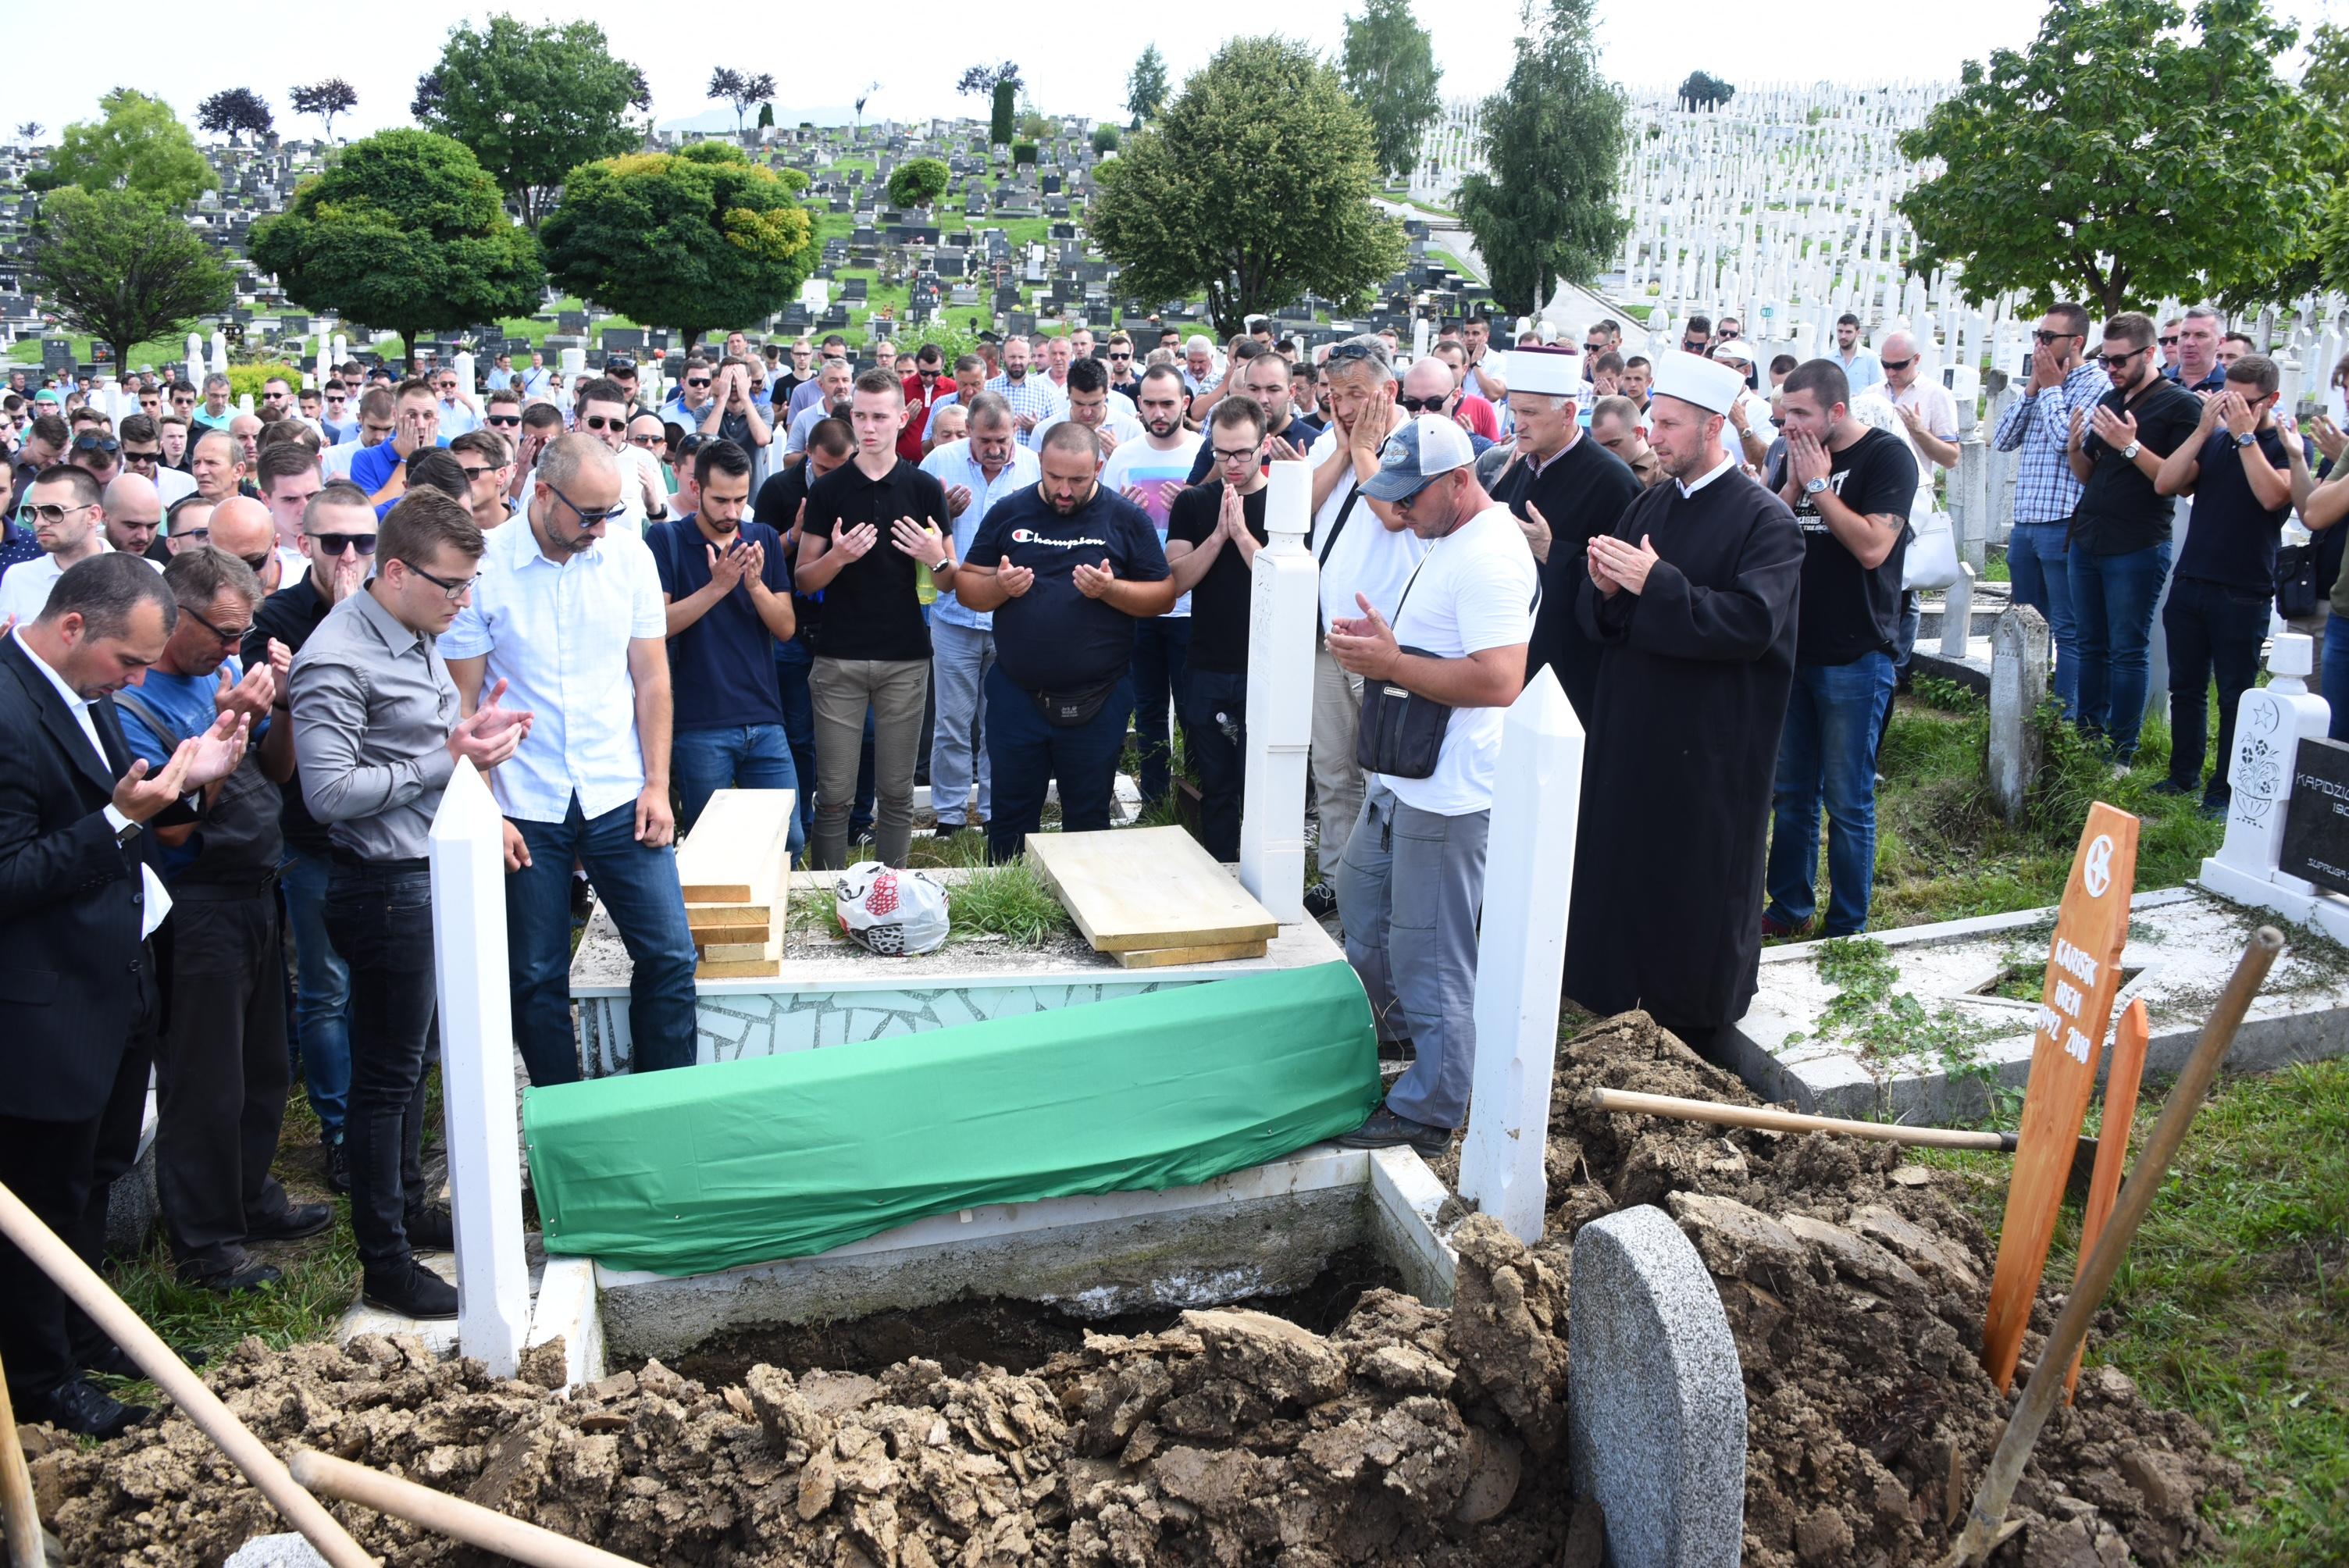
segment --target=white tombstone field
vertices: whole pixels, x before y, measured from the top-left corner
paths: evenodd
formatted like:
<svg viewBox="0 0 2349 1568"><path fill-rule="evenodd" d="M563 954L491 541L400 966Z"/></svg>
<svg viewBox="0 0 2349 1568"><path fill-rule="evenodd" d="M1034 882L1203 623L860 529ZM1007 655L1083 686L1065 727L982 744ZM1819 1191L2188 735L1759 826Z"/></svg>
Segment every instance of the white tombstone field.
<svg viewBox="0 0 2349 1568"><path fill-rule="evenodd" d="M488 788L471 762L458 763L429 832L445 1129L457 1251L460 1346L465 1355L481 1358L494 1377L512 1377L526 1338L532 1306L523 1220L503 866L503 822Z"/></svg>
<svg viewBox="0 0 2349 1568"><path fill-rule="evenodd" d="M1545 1157L1560 1007L1562 975L1585 735L1553 672L1543 666L1507 711L1489 821L1484 904L1473 1012L1476 1040L1470 1116L1458 1169L1461 1197L1530 1245L1540 1239L1547 1213Z"/></svg>
<svg viewBox="0 0 2349 1568"><path fill-rule="evenodd" d="M2274 909L2290 919L2305 923L2323 894L2313 883L2280 872L2283 830L2293 790L2294 764L2300 740L2326 735L2330 710L2323 697L2306 689L2305 677L2311 667L2312 644L2305 634L2287 633L2273 636L2268 659L2271 684L2245 691L2238 702L2232 753L2227 762L2230 798L2223 841L2218 853L2203 861L2198 880L2212 892L2234 901Z"/></svg>
<svg viewBox="0 0 2349 1568"><path fill-rule="evenodd" d="M1239 882L1280 923L1302 921L1305 860L1303 812L1311 719L1313 641L1318 599L1318 562L1304 542L1311 522L1310 465L1283 461L1269 466L1265 512L1267 542L1253 559Z"/></svg>

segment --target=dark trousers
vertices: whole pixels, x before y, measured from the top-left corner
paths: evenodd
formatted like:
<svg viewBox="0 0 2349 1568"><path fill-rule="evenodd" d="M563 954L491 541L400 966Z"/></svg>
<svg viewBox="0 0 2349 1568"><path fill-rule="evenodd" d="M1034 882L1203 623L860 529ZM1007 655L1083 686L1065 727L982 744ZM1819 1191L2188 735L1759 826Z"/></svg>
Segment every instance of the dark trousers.
<svg viewBox="0 0 2349 1568"><path fill-rule="evenodd" d="M796 779L802 781L795 805L802 844L812 835L816 769L812 707L809 686L812 655L804 640L777 645L776 660L779 688L784 713L784 726ZM869 801L869 783L864 799ZM869 803L864 811L869 821Z"/></svg>
<svg viewBox="0 0 2349 1568"><path fill-rule="evenodd" d="M352 1000L351 1078L345 1122L354 1233L363 1266L385 1271L408 1259L405 1216L426 1206L420 1156L425 1110L425 1068L433 1042L436 994L430 875L425 860L363 862L336 852L324 912L326 929L338 952L347 954Z"/></svg>
<svg viewBox="0 0 2349 1568"><path fill-rule="evenodd" d="M2199 787L2205 758L2208 692L2215 676L2220 702L2216 767L2203 798L2216 807L2230 800L2230 773L2237 705L2257 676L2261 649L2267 633L2272 599L2270 593L2181 576L2174 579L2162 617L2168 649L2172 747L2168 780L2186 790Z"/></svg>
<svg viewBox="0 0 2349 1568"><path fill-rule="evenodd" d="M1097 715L1084 725L1062 727L1048 724L1031 696L1013 684L999 662L986 676L987 737L994 799L987 831L989 860L998 862L1019 858L1028 835L1039 830L1048 787L1057 779L1064 831L1090 831L1108 830L1116 764L1123 746L1133 703L1131 681L1122 678Z"/></svg>
<svg viewBox="0 0 2349 1568"><path fill-rule="evenodd" d="M695 955L672 850L649 846L634 838L635 799L586 820L575 793L561 823L513 820L530 851L532 863L506 877L512 1018L517 1042L534 1086L578 1080L582 1070L568 989L570 955L569 872L574 859L582 863L634 962L630 1010L635 1071L691 1065L696 1054Z"/></svg>
<svg viewBox="0 0 2349 1568"><path fill-rule="evenodd" d="M183 1277L211 1277L246 1266L243 1240L254 1226L285 1214L289 1200L269 1171L277 1149L290 1080L285 1037L284 960L274 888L258 893L199 885L175 889L169 975L170 1013L157 1055L159 1198L171 1252Z"/></svg>
<svg viewBox="0 0 2349 1568"><path fill-rule="evenodd" d="M1180 719L1191 631L1189 617L1162 616L1136 621L1131 678L1133 693L1133 722L1137 741L1139 789L1145 803L1163 799L1171 789L1170 714ZM1186 748L1191 741L1186 726L1185 738Z"/></svg>
<svg viewBox="0 0 2349 1568"><path fill-rule="evenodd" d="M1196 767L1201 795L1201 835L1206 848L1218 861L1232 862L1238 859L1245 766L1247 675L1201 670L1195 666L1188 670L1183 707L1186 752Z"/></svg>
<svg viewBox="0 0 2349 1568"><path fill-rule="evenodd" d="M159 1009L150 960L137 981L143 993L140 1012L109 1099L98 1116L74 1121L41 1121L0 1115L0 1181L95 1270L102 1261L108 1189L135 1159ZM0 1361L5 1361L7 1388L21 1419L31 1402L45 1398L74 1376L77 1367L104 1350L109 1341L40 1270L12 1244L0 1239Z"/></svg>

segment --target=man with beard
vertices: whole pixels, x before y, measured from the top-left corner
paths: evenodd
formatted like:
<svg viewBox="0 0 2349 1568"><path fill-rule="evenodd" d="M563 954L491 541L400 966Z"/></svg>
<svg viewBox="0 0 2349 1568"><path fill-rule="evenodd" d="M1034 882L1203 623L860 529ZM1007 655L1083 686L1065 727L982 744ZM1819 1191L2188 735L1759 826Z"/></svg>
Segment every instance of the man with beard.
<svg viewBox="0 0 2349 1568"><path fill-rule="evenodd" d="M1007 338L1002 347L1002 371L987 383L986 389L1001 394L1013 412L1015 424L1023 444L1038 449L1046 429L1061 417L1062 395L1046 376L1034 372L1031 346L1027 338L1016 335Z"/></svg>
<svg viewBox="0 0 2349 1568"><path fill-rule="evenodd" d="M1565 993L1600 1016L1641 1006L1709 1059L1723 1060L1721 1033L1743 1015L1756 987L1766 828L1782 727L1794 674L1804 539L1786 505L1744 475L1720 445L1725 412L1744 389L1737 371L1684 352L1660 356L1650 436L1672 481L1641 492L1609 533L1592 538L1577 609L1582 631L1602 646L1588 734L1565 970Z"/></svg>
<svg viewBox="0 0 2349 1568"><path fill-rule="evenodd" d="M906 521L895 525L898 548L916 554L968 609L993 613L998 660L987 678L987 735L994 796L987 836L990 861L1014 860L1039 827L1048 783L1057 778L1065 831L1108 830L1112 787L1133 697L1128 674L1134 649L1133 623L1166 614L1176 596L1158 533L1146 514L1100 481L1100 449L1091 429L1064 420L1052 428L1040 454L1042 480L989 511L962 564L951 561L943 540Z"/></svg>
<svg viewBox="0 0 2349 1568"><path fill-rule="evenodd" d="M702 447L693 459L699 498L697 512L647 529L647 534L664 594L674 709L670 774L678 794L678 830L688 832L715 791L722 788L800 789L788 742L779 689L772 674L775 645L796 635L788 563L777 530L745 518L750 492L750 458L731 440L718 439ZM796 858L803 841L794 810L788 850Z"/></svg>
<svg viewBox="0 0 2349 1568"><path fill-rule="evenodd" d="M1157 533L1163 555L1173 500L1185 487L1204 442L1202 436L1183 428L1184 399L1180 374L1169 366L1155 366L1144 376L1138 407L1144 439L1121 443L1105 462L1100 477L1102 486L1144 511ZM1140 792L1146 804L1164 799L1171 787L1170 716L1179 721L1185 693L1185 670L1190 634L1188 596L1185 595L1164 615L1137 625L1133 662Z"/></svg>
<svg viewBox="0 0 2349 1568"><path fill-rule="evenodd" d="M1578 404L1588 394L1576 349L1563 347L1515 349L1506 358L1517 436L1516 456L1493 495L1516 515L1538 567L1542 593L1528 651L1527 679L1545 664L1554 670L1579 720L1588 723L1598 675L1599 646L1580 630L1574 610L1585 575L1586 549L1593 537L1609 531L1640 489L1630 469L1580 428Z"/></svg>

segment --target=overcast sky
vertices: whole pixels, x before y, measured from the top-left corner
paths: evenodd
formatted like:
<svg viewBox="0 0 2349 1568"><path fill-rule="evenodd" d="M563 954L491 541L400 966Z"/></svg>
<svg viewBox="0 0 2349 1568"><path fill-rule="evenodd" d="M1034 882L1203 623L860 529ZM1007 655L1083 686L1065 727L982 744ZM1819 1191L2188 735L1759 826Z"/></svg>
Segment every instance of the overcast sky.
<svg viewBox="0 0 2349 1568"><path fill-rule="evenodd" d="M1213 20L1184 5L901 4L890 6L775 5L672 6L520 0L505 7L446 0L287 5L222 0L193 9L135 1L109 14L97 47L34 52L53 66L12 71L6 122L43 121L52 141L64 123L94 116L98 95L119 84L163 97L188 117L201 98L222 88L248 85L270 98L282 133L316 135L316 122L291 115L290 86L339 75L357 89L359 107L336 126L347 136L406 123L415 77L432 63L450 26L502 8L532 22L587 16L601 22L616 51L645 69L660 122L688 119L713 108L702 95L712 67L720 63L779 77L778 119L843 119L866 84L875 82L866 116L908 119L984 110L979 99L956 97L953 82L973 62L1017 59L1037 106L1049 112L1122 117L1125 76L1139 51L1154 41L1178 86L1232 32L1247 30L1247 12L1219 7ZM1748 0L1683 0L1661 5L1600 0L1600 36L1606 69L1630 87L1664 86L1700 67L1733 81L1953 79L1962 60L2029 41L2044 8L2038 0L1970 0L1962 5L1760 6ZM1488 94L1505 80L1521 14L1516 0L1413 0L1421 25L1431 30L1446 97ZM1292 0L1256 15L1279 17L1281 30L1334 54L1355 0ZM2307 26L2349 0L2284 0L2281 8ZM22 42L42 26L27 14L9 31ZM3 16L30 0L0 0Z"/></svg>

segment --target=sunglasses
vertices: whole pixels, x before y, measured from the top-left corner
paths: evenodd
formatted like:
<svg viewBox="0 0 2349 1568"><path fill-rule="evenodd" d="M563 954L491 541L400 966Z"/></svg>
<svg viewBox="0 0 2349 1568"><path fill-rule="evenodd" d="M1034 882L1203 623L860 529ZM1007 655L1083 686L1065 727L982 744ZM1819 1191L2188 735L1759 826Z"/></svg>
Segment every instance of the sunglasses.
<svg viewBox="0 0 2349 1568"><path fill-rule="evenodd" d="M476 480L483 475L494 472L494 469L488 466L460 465L469 480Z"/></svg>
<svg viewBox="0 0 2349 1568"><path fill-rule="evenodd" d="M1602 355L1608 351L1607 344L1601 342L1587 343L1584 346L1587 354L1594 356Z"/></svg>
<svg viewBox="0 0 2349 1568"><path fill-rule="evenodd" d="M237 557L257 574L264 573L270 565L274 558L273 552L265 551L256 555ZM244 634L241 631L236 636L240 642ZM198 624L206 624L200 620Z"/></svg>
<svg viewBox="0 0 2349 1568"><path fill-rule="evenodd" d="M1398 397L1397 404L1407 411L1413 413L1443 413L1449 399L1447 396L1425 398L1404 396Z"/></svg>
<svg viewBox="0 0 2349 1568"><path fill-rule="evenodd" d="M161 456L160 449L148 450L136 450L125 449L122 453L122 459L126 465L150 465L160 462Z"/></svg>
<svg viewBox="0 0 2349 1568"><path fill-rule="evenodd" d="M337 532L317 532L307 536L325 554L338 556L354 548L361 556L372 556L376 551L378 535L371 533L351 534ZM469 473L482 471L469 469Z"/></svg>
<svg viewBox="0 0 2349 1568"><path fill-rule="evenodd" d="M688 378L684 383L687 387L695 388L705 387L712 385L712 379L708 377L698 378Z"/></svg>
<svg viewBox="0 0 2349 1568"><path fill-rule="evenodd" d="M1112 362L1130 362L1133 357L1131 353L1112 351L1107 356Z"/></svg>
<svg viewBox="0 0 2349 1568"><path fill-rule="evenodd" d="M2034 341L2042 346L2049 346L2074 338L2079 338L2085 342L2084 335L2078 334L2049 332L2044 329L2035 329L2032 335Z"/></svg>
<svg viewBox="0 0 2349 1568"><path fill-rule="evenodd" d="M2109 368L2125 365L2137 356L2150 351L2151 346L2143 346L2126 351L2104 350L2102 356L2105 366Z"/></svg>
<svg viewBox="0 0 2349 1568"><path fill-rule="evenodd" d="M655 434L632 435L627 438L630 444L649 449L658 448L664 444L664 435Z"/></svg>
<svg viewBox="0 0 2349 1568"><path fill-rule="evenodd" d="M62 521L69 515L83 511L97 510L95 506L86 503L67 506L50 503L34 503L27 501L21 505L17 513L19 521L26 523L41 522L55 524Z"/></svg>
<svg viewBox="0 0 2349 1568"><path fill-rule="evenodd" d="M2176 346L2180 340L2178 335L2162 336L2158 339L2159 346L2165 347Z"/></svg>
<svg viewBox="0 0 2349 1568"><path fill-rule="evenodd" d="M491 427L502 428L518 428L522 422L520 415L505 416L492 416L488 417L485 421Z"/></svg>
<svg viewBox="0 0 2349 1568"><path fill-rule="evenodd" d="M1912 356L1907 358L1897 360L1885 359L1880 361L1882 368L1889 372L1901 371L1917 363L1917 356Z"/></svg>
<svg viewBox="0 0 2349 1568"><path fill-rule="evenodd" d="M119 442L114 438L91 435L86 435L75 438L71 449L79 452L93 452L109 455L119 451Z"/></svg>
<svg viewBox="0 0 2349 1568"><path fill-rule="evenodd" d="M583 428L594 432L625 431L628 421L626 418L614 418L599 416L590 416L582 418L580 423Z"/></svg>

